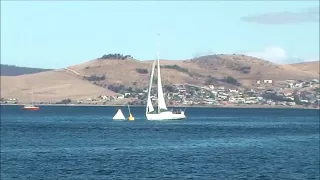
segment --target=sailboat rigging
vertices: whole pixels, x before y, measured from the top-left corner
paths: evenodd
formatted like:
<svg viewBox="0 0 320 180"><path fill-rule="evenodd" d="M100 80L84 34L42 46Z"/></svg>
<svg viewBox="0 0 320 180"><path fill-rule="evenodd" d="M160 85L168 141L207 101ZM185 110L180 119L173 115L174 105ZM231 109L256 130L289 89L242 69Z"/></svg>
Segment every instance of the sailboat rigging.
<svg viewBox="0 0 320 180"><path fill-rule="evenodd" d="M160 63L159 50L157 53L157 59L155 59L152 66L152 70L150 76L148 92L147 100L146 113L145 111L147 120L174 120L185 119L186 117L184 113L184 111L182 111L178 113L172 113L174 112L168 110L166 104L162 87L161 75L160 70ZM157 110L154 109L151 99L151 91L154 74L155 67L157 64L157 96L158 94L157 101ZM158 47L159 45L159 37L160 35L158 33Z"/></svg>

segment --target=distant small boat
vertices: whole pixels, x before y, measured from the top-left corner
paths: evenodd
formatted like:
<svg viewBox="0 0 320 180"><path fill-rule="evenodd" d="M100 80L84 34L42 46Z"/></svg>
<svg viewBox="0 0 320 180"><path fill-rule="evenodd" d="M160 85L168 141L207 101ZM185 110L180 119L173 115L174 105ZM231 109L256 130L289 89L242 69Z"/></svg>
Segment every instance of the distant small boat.
<svg viewBox="0 0 320 180"><path fill-rule="evenodd" d="M131 113L130 108L128 103L129 116L128 117L129 122L130 121L134 121L134 118Z"/></svg>
<svg viewBox="0 0 320 180"><path fill-rule="evenodd" d="M28 110L35 111L39 110L39 107L37 106L32 105L34 104L30 104L28 105L24 105L22 109L24 110Z"/></svg>
<svg viewBox="0 0 320 180"><path fill-rule="evenodd" d="M33 90L32 88L31 99L31 104L24 105L22 108L22 110L26 110L35 111L39 110L39 107L34 105L33 104Z"/></svg>
<svg viewBox="0 0 320 180"><path fill-rule="evenodd" d="M113 120L125 120L125 117L122 112L121 109L118 109L118 110L115 115L114 114Z"/></svg>

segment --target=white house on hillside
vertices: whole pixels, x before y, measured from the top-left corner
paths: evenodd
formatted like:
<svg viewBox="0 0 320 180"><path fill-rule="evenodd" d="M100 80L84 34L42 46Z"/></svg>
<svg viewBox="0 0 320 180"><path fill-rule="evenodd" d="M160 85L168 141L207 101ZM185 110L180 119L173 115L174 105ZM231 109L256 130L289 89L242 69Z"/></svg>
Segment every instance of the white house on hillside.
<svg viewBox="0 0 320 180"><path fill-rule="evenodd" d="M266 84L272 84L273 81L271 80L264 80L262 81Z"/></svg>

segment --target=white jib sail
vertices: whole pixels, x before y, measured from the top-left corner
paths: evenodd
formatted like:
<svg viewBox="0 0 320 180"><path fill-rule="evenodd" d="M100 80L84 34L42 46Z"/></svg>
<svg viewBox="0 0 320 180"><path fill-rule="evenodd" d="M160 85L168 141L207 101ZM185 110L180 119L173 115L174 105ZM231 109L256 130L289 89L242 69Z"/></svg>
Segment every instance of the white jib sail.
<svg viewBox="0 0 320 180"><path fill-rule="evenodd" d="M121 110L122 109L118 109L117 113L114 115L113 119L116 120L125 120L125 118Z"/></svg>
<svg viewBox="0 0 320 180"><path fill-rule="evenodd" d="M158 60L158 106L159 110L162 109L167 110L166 104L165 101L162 87L162 83L161 78L160 71L159 58Z"/></svg>

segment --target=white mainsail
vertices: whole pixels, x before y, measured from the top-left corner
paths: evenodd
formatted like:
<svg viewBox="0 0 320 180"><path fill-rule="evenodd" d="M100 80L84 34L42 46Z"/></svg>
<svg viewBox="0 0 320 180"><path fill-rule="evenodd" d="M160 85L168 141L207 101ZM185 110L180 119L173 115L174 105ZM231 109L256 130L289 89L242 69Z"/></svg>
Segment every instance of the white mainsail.
<svg viewBox="0 0 320 180"><path fill-rule="evenodd" d="M125 118L121 110L122 109L118 109L117 113L114 115L113 120L125 120Z"/></svg>

